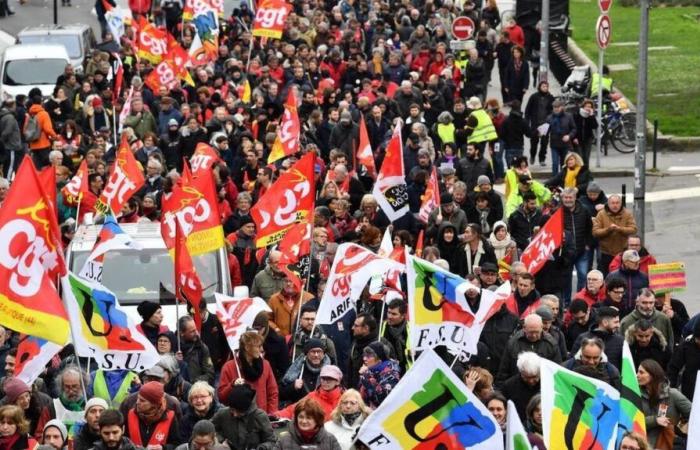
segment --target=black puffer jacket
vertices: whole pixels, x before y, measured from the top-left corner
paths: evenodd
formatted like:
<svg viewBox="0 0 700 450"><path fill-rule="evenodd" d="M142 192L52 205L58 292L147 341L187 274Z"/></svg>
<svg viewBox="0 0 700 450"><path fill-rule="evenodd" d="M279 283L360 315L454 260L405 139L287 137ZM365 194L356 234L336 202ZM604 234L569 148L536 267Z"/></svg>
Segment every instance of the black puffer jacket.
<svg viewBox="0 0 700 450"><path fill-rule="evenodd" d="M512 213L508 219L508 229L512 238L516 243L519 250L524 250L528 245L534 233L533 230L536 226L540 226L542 219L542 212L538 209L528 215L525 211L522 204L516 211Z"/></svg>
<svg viewBox="0 0 700 450"><path fill-rule="evenodd" d="M671 387L675 387L679 386L682 393L688 398L692 398L694 393L697 372L700 370L700 347L695 341L694 337L691 335L684 340L674 352L670 364L669 364L667 373Z"/></svg>
<svg viewBox="0 0 700 450"><path fill-rule="evenodd" d="M564 229L571 232L575 247L575 253L578 258L585 250L586 246L592 245L592 220L588 212L584 206L577 201L575 204L573 211L565 207L563 211L564 217Z"/></svg>
<svg viewBox="0 0 700 450"><path fill-rule="evenodd" d="M598 329L596 324L589 332L580 335L570 350L570 354L573 355L579 350L582 340L586 338L598 337L602 340L605 346L605 353L610 363L612 363L619 371L621 367L623 344L624 346L624 339L620 334L608 332L608 331L600 329Z"/></svg>

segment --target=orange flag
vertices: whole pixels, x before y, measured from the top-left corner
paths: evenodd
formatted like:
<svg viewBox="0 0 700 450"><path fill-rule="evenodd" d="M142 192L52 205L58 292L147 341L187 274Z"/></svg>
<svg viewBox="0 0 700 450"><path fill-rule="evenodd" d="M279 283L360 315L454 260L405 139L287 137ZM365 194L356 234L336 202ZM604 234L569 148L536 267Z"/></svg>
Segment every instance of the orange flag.
<svg viewBox="0 0 700 450"><path fill-rule="evenodd" d="M66 343L69 333L69 325L67 315L53 281L59 276L65 275L66 271L56 215L41 184L37 173L30 158L24 158L18 170L14 181L0 210L0 324L21 333L33 335L62 345Z"/></svg>
<svg viewBox="0 0 700 450"><path fill-rule="evenodd" d="M77 204L85 193L89 190L88 179L88 169L86 160L83 159L76 173L66 185L61 190L65 203L72 206Z"/></svg>
<svg viewBox="0 0 700 450"><path fill-rule="evenodd" d="M276 139L268 157L268 165L287 156L291 155L299 151L300 143L300 123L297 111L297 102L294 90L290 88L288 94L284 112L281 120Z"/></svg>
<svg viewBox="0 0 700 450"><path fill-rule="evenodd" d="M363 165L367 171L368 175L375 179L377 175L374 158L368 135L368 133L364 117L361 113L361 117L359 131L359 147L357 151L357 163Z"/></svg>
<svg viewBox="0 0 700 450"><path fill-rule="evenodd" d="M126 134L124 134L117 152L116 159L111 169L109 177L95 207L96 210L105 215L111 211L115 215L119 214L123 205L144 185L145 181L144 175L133 155L127 139Z"/></svg>

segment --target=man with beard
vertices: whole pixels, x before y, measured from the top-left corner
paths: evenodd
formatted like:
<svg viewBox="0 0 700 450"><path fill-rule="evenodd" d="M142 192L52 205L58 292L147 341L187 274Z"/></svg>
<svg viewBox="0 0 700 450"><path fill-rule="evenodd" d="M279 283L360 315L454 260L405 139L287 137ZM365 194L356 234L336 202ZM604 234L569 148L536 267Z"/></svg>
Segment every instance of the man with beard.
<svg viewBox="0 0 700 450"><path fill-rule="evenodd" d="M165 394L162 383L153 381L144 384L139 390L135 406L128 411L125 434L136 446L147 447L151 450L160 450L171 449L180 444L180 438L178 430L178 422L175 416L175 412L166 408Z"/></svg>
<svg viewBox="0 0 700 450"><path fill-rule="evenodd" d="M585 375L593 377L608 383L616 389L620 389L620 372L614 365L609 362L604 352L605 346L602 340L597 337L593 337L583 339L580 348L573 357L561 364L568 369L579 372L582 366L586 366Z"/></svg>
<svg viewBox="0 0 700 450"><path fill-rule="evenodd" d="M294 404L306 395L316 389L320 382L319 376L322 367L331 364L330 359L326 353L325 347L322 341L318 339L312 338L307 340L303 348L303 354L296 358L280 382L280 399Z"/></svg>
<svg viewBox="0 0 700 450"><path fill-rule="evenodd" d="M578 336L571 348L571 354L576 354L580 347L584 339L598 338L603 342L607 359L619 370L621 367L622 357L622 353L624 342L623 338L619 333L620 323L619 316L619 312L616 308L609 306L601 306L597 312L597 322L589 331Z"/></svg>
<svg viewBox="0 0 700 450"><path fill-rule="evenodd" d="M66 366L59 374L56 378L57 391L59 392L58 398L54 398L49 408L50 416L59 420L68 428L68 434L72 437L74 433L74 425L82 421L85 414L85 400L81 387L83 383L80 378L85 376L80 368L76 366Z"/></svg>
<svg viewBox="0 0 700 450"><path fill-rule="evenodd" d="M179 320L179 330L181 337L181 350L177 352L177 356L187 363L189 378L189 382L205 381L212 385L214 384L215 372L208 347L201 339L197 330L194 319L190 316L182 316Z"/></svg>
<svg viewBox="0 0 700 450"><path fill-rule="evenodd" d="M388 341L395 350L401 371L401 373L405 373L408 367L408 362L407 355L409 347L408 338L409 326L406 318L407 310L407 305L404 300L397 298L390 301L386 308L386 320L381 326L381 330L380 335Z"/></svg>
<svg viewBox="0 0 700 450"><path fill-rule="evenodd" d="M328 356L333 364L337 364L337 359L335 347L335 343L324 333L322 328L314 326L317 313L317 307L313 302L302 305L300 312L299 327L294 334L289 344L290 350L290 354L299 355L303 353L304 346L309 339L319 339L323 345Z"/></svg>
<svg viewBox="0 0 700 450"><path fill-rule="evenodd" d="M92 447L94 443L100 439L100 435L99 420L103 412L109 407L107 403L104 399L94 397L87 401L85 409L85 423L75 437L73 444L73 450L87 450Z"/></svg>
<svg viewBox="0 0 700 450"><path fill-rule="evenodd" d="M124 435L124 420L122 414L116 410L106 410L100 417L98 424L99 426L99 439L92 448L94 450L137 450L137 448L131 440Z"/></svg>
<svg viewBox="0 0 700 450"><path fill-rule="evenodd" d="M653 327L659 330L663 335L667 342L674 342L674 336L671 321L667 315L662 312L657 310L655 306L655 297L653 291L647 288L642 288L639 292L636 301L636 306L635 310L625 317L620 323L620 330L621 334L625 335L626 330L635 323L641 319L645 319L652 323Z"/></svg>

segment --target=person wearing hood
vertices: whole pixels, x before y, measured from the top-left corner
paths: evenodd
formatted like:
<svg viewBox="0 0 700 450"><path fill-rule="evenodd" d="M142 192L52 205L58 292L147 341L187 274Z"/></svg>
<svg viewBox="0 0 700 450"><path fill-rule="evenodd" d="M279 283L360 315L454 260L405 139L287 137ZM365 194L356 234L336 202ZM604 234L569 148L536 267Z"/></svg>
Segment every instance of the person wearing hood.
<svg viewBox="0 0 700 450"><path fill-rule="evenodd" d="M668 342L661 331L654 327L652 323L646 319L640 319L625 330L625 339L629 346L635 365L635 369L638 368L640 362L646 359L652 359L659 363L662 367L667 367L672 355L672 351L673 347Z"/></svg>
<svg viewBox="0 0 700 450"><path fill-rule="evenodd" d="M295 403L309 393L315 390L320 384L320 374L324 366L331 364L331 360L326 353L326 349L324 343L319 339L311 338L306 341L303 347L303 355L298 356L289 368L280 382L280 395L281 399L290 403Z"/></svg>
<svg viewBox="0 0 700 450"><path fill-rule="evenodd" d="M343 376L341 370L335 365L327 364L321 370L319 376L319 382L318 387L311 391L298 402L290 404L284 409L275 412L271 415L278 417L291 419L293 418L296 405L312 400L318 403L322 410L324 415L324 422L330 419L332 411L338 406L343 390L341 384Z"/></svg>
<svg viewBox="0 0 700 450"><path fill-rule="evenodd" d="M38 137L28 142L31 155L37 170L41 170L45 167L50 165L49 155L52 141L59 137L54 130L51 119L49 114L42 105L41 91L33 89L30 93L31 106L30 106L27 117L22 127L26 134L30 120L35 120L38 131Z"/></svg>
<svg viewBox="0 0 700 450"><path fill-rule="evenodd" d="M437 239L439 228L443 223L451 223L455 228L458 235L462 234L466 227L467 223L466 213L462 208L458 207L454 200L453 195L449 193L445 193L440 196L441 204L439 208L435 208L429 215L428 222L425 235L426 239Z"/></svg>
<svg viewBox="0 0 700 450"><path fill-rule="evenodd" d="M459 240L457 229L451 222L444 222L440 225L437 237L437 246L440 253L440 257L448 262L451 272L458 275L463 276L466 270L466 255L464 249L464 245Z"/></svg>
<svg viewBox="0 0 700 450"><path fill-rule="evenodd" d="M196 436L194 429L200 421L207 420L211 420L221 407L216 398L214 388L205 381L198 381L192 385L187 396L187 405L183 412L183 416L180 422L180 435L182 439L189 440Z"/></svg>
<svg viewBox="0 0 700 450"><path fill-rule="evenodd" d="M524 136L531 137L532 131L527 122L523 117L520 101L515 100L511 102L511 109L509 114L500 128L501 132L500 137L505 148L505 155L506 161L510 163L514 158L522 156L524 151Z"/></svg>
<svg viewBox="0 0 700 450"><path fill-rule="evenodd" d="M673 328L670 320L667 315L660 311L656 310L655 305L655 297L653 291L647 288L642 288L639 292L636 301L636 309L622 319L620 323L620 332L625 335L626 330L640 319L645 319L651 322L655 328L659 330L663 335L667 342L674 342Z"/></svg>
<svg viewBox="0 0 700 450"><path fill-rule="evenodd" d="M360 394L367 405L371 408L376 409L386 398L399 381L401 377L400 369L397 361L389 358L384 346L381 342L376 341L365 347L363 351L363 366L359 369L360 379L359 377Z"/></svg>
<svg viewBox="0 0 700 450"><path fill-rule="evenodd" d="M52 419L44 426L42 435L41 444L55 450L63 450L67 449L67 435L68 433L65 425L60 420Z"/></svg>
<svg viewBox="0 0 700 450"><path fill-rule="evenodd" d="M367 407L358 391L354 389L349 389L342 394L338 405L331 414L331 419L324 424L324 428L337 439L342 450L355 450L354 442L356 434L362 424L371 413L372 411Z"/></svg>
<svg viewBox="0 0 700 450"><path fill-rule="evenodd" d="M157 303L149 301L143 301L137 306L137 311L143 320L136 328L140 332L156 347L158 336L161 333L169 331L167 325L162 324L163 320L163 315L161 306Z"/></svg>
<svg viewBox="0 0 700 450"><path fill-rule="evenodd" d="M72 448L74 450L87 450L93 447L93 443L100 440L99 427L99 420L103 412L109 408L108 402L100 398L94 397L86 402L85 415L85 422L77 433L74 438Z"/></svg>
<svg viewBox="0 0 700 450"><path fill-rule="evenodd" d="M490 243L494 250L496 257L499 261L503 259L516 248L516 244L510 235L507 224L504 221L501 220L494 222L493 229L487 241Z"/></svg>

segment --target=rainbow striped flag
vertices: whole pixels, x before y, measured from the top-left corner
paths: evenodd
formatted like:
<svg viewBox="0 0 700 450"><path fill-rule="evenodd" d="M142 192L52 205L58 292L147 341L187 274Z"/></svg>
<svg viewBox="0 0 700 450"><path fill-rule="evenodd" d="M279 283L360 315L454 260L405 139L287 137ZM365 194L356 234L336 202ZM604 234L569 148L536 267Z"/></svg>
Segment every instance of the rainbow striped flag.
<svg viewBox="0 0 700 450"><path fill-rule="evenodd" d="M649 265L648 269L649 287L657 294L662 294L686 290L686 279L685 266L683 262L673 262L669 263Z"/></svg>
<svg viewBox="0 0 700 450"><path fill-rule="evenodd" d="M540 372L541 382L541 408L543 420L543 437L547 448L561 450L595 449L600 450L614 450L616 441L620 406L620 395L618 391L605 382L578 374L550 361L542 359Z"/></svg>
<svg viewBox="0 0 700 450"><path fill-rule="evenodd" d="M625 432L632 431L646 437L645 417L642 408L641 391L636 376L636 372L633 358L627 340L623 345L623 352L621 374L620 407L618 430L618 444L621 440Z"/></svg>
<svg viewBox="0 0 700 450"><path fill-rule="evenodd" d="M371 449L394 450L418 449L423 450L442 448L446 449L497 450L503 449L503 437L499 425L487 409L442 360L431 350L426 350L416 361L379 407L367 418L358 432L357 438Z"/></svg>

